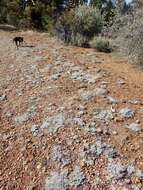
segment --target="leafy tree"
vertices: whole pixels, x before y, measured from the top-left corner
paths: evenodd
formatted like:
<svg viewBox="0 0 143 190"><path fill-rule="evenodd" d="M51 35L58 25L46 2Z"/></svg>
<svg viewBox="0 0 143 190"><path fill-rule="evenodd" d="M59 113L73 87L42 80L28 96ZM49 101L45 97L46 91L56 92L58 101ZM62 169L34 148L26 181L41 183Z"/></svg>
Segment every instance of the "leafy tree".
<svg viewBox="0 0 143 190"><path fill-rule="evenodd" d="M91 5L96 6L100 11L102 9L103 5L107 3L107 0L91 0L90 3Z"/></svg>
<svg viewBox="0 0 143 190"><path fill-rule="evenodd" d="M71 10L69 9L74 8L80 5L82 5L88 2L88 0L65 0L64 3L66 9Z"/></svg>
<svg viewBox="0 0 143 190"><path fill-rule="evenodd" d="M102 15L104 22L105 20L105 25L109 25L109 22L111 25L114 15L115 15L114 12L114 8L115 8L112 0L91 0L91 3L90 4L94 6L100 10L101 11L101 15Z"/></svg>
<svg viewBox="0 0 143 190"><path fill-rule="evenodd" d="M34 1L34 5L30 0L27 5L23 10L23 0L0 0L0 23L4 23L13 24L19 26L23 26L28 27L30 26L42 29L45 29L49 27L49 24L51 27L52 22L56 19L63 9L63 4L64 0L32 0Z"/></svg>
<svg viewBox="0 0 143 190"><path fill-rule="evenodd" d="M125 13L127 9L127 5L125 0L117 0L115 1L116 5L116 10L117 14L124 14Z"/></svg>
<svg viewBox="0 0 143 190"><path fill-rule="evenodd" d="M1 0L0 3L0 23L2 23L6 22L7 6L7 1L5 0Z"/></svg>

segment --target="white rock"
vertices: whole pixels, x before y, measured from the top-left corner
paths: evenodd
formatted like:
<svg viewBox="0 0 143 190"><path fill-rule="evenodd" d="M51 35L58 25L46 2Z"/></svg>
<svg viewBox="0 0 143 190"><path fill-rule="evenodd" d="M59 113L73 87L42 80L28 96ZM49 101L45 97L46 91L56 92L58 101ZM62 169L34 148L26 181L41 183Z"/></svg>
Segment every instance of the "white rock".
<svg viewBox="0 0 143 190"><path fill-rule="evenodd" d="M126 118L130 118L134 116L135 114L135 112L128 108L125 108L121 109L119 113L122 117Z"/></svg>
<svg viewBox="0 0 143 190"><path fill-rule="evenodd" d="M125 127L135 132L137 132L141 131L141 128L140 124L134 123L129 124L131 125L126 125Z"/></svg>

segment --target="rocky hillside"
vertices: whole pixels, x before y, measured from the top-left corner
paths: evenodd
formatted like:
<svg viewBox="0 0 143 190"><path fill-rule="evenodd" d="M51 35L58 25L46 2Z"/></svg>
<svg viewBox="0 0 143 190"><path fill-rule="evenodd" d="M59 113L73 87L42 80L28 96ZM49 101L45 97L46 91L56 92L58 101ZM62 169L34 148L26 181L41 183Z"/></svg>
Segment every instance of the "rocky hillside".
<svg viewBox="0 0 143 190"><path fill-rule="evenodd" d="M8 32L0 31L0 114L1 118L0 125L0 149L1 157L0 166L1 170L0 187L1 190L106 190L143 190L143 184L143 90L142 86L143 82L143 74L140 68L134 67L123 60L114 60L109 54L99 53L92 49L88 49L68 46L66 46L57 40L48 36L48 34L30 31L24 32ZM12 42L12 38L17 35L24 36L26 44L17 50Z"/></svg>

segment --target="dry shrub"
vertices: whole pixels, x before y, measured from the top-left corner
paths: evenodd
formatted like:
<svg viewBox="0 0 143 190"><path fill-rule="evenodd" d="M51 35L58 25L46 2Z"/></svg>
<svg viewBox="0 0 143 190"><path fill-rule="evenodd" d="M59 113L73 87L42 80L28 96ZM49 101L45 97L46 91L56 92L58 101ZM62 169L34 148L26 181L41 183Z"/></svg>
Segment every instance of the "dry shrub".
<svg viewBox="0 0 143 190"><path fill-rule="evenodd" d="M110 44L110 40L106 38L102 37L94 37L90 42L90 47L95 48L99 51L101 52L110 53L112 50L112 48Z"/></svg>
<svg viewBox="0 0 143 190"><path fill-rule="evenodd" d="M115 50L120 51L121 55L126 56L131 63L142 64L143 66L143 7L136 7L129 10L130 11L125 14L121 15L116 15L116 17L113 25L109 28L108 29L106 33L111 35L110 36L115 40L113 41L114 49L117 49Z"/></svg>
<svg viewBox="0 0 143 190"><path fill-rule="evenodd" d="M126 43L126 46L127 54L129 58L130 62L139 64L143 64L143 17L142 15L142 20L139 15L135 18L135 20L131 26L130 28L129 37Z"/></svg>
<svg viewBox="0 0 143 190"><path fill-rule="evenodd" d="M85 36L79 33L76 33L76 35L73 35L72 33L71 38L71 43L74 45L81 47L88 47L88 45L89 39Z"/></svg>

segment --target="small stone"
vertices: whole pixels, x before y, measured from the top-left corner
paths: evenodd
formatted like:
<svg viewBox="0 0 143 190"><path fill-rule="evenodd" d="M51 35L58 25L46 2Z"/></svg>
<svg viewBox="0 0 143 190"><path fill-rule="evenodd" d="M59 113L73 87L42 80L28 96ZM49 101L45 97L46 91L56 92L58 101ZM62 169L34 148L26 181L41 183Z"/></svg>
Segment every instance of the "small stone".
<svg viewBox="0 0 143 190"><path fill-rule="evenodd" d="M87 130L86 131L92 134L98 133L102 133L102 129L101 128L89 127L85 129Z"/></svg>
<svg viewBox="0 0 143 190"><path fill-rule="evenodd" d="M133 165L129 165L127 168L128 175L131 175L135 173L135 169Z"/></svg>
<svg viewBox="0 0 143 190"><path fill-rule="evenodd" d="M105 97L107 95L108 91L106 89L102 88L97 88L93 91L95 91L97 97Z"/></svg>
<svg viewBox="0 0 143 190"><path fill-rule="evenodd" d="M120 79L116 82L120 85L124 85L125 83L126 82L122 79Z"/></svg>
<svg viewBox="0 0 143 190"><path fill-rule="evenodd" d="M86 126L85 125L85 123L81 118L75 117L77 118L73 118L74 124L78 125L82 127Z"/></svg>
<svg viewBox="0 0 143 190"><path fill-rule="evenodd" d="M81 70L81 68L77 67L72 68L73 72L74 71L71 75L71 78L74 80L78 80L85 83L95 83L97 80L98 79L102 76L101 75L100 73L96 73L96 75L91 75L90 73L86 73Z"/></svg>
<svg viewBox="0 0 143 190"><path fill-rule="evenodd" d="M126 179L124 180L126 184L131 184L131 179Z"/></svg>
<svg viewBox="0 0 143 190"><path fill-rule="evenodd" d="M108 82L107 81L103 81L100 83L104 85L105 83L107 86Z"/></svg>
<svg viewBox="0 0 143 190"><path fill-rule="evenodd" d="M86 160L86 164L88 162L89 164L89 161L92 162L93 165L95 159L98 157L100 157L103 153L106 147L105 146L99 139L97 142L96 140L96 143L88 145L87 147L84 147L85 151L84 149L84 154L83 154L85 159L88 158L88 160Z"/></svg>
<svg viewBox="0 0 143 190"><path fill-rule="evenodd" d="M112 104L117 104L119 101L114 98L110 96L107 96L107 100Z"/></svg>
<svg viewBox="0 0 143 190"><path fill-rule="evenodd" d="M33 135L33 136L37 136L39 133L39 126L37 125L33 125L31 129L31 131Z"/></svg>
<svg viewBox="0 0 143 190"><path fill-rule="evenodd" d="M29 186L26 190L36 190L38 188L33 184Z"/></svg>
<svg viewBox="0 0 143 190"><path fill-rule="evenodd" d="M96 127L97 126L96 122L92 121L89 125L91 127Z"/></svg>
<svg viewBox="0 0 143 190"><path fill-rule="evenodd" d="M110 180L113 179L118 180L123 179L127 174L127 168L123 166L120 162L121 161L114 161L113 159L108 163L107 170L108 176L106 177Z"/></svg>
<svg viewBox="0 0 143 190"><path fill-rule="evenodd" d="M107 85L106 84L102 84L101 83L100 88L105 89L107 88Z"/></svg>
<svg viewBox="0 0 143 190"><path fill-rule="evenodd" d="M139 124L141 123L140 120L136 120L136 123Z"/></svg>
<svg viewBox="0 0 143 190"><path fill-rule="evenodd" d="M90 74L85 74L83 80L88 82L89 83L95 83L96 82L99 77L100 79L100 74L99 74L95 76L94 76Z"/></svg>
<svg viewBox="0 0 143 190"><path fill-rule="evenodd" d="M31 114L27 112L23 114L15 117L15 119L14 119L16 123L23 124L23 123L28 121L31 117Z"/></svg>
<svg viewBox="0 0 143 190"><path fill-rule="evenodd" d="M134 117L135 113L135 112L130 109L126 108L122 108L124 109L121 109L119 113L122 117L126 118L130 118Z"/></svg>
<svg viewBox="0 0 143 190"><path fill-rule="evenodd" d="M123 118L119 117L115 117L114 120L116 122L123 122L124 121Z"/></svg>
<svg viewBox="0 0 143 190"><path fill-rule="evenodd" d="M95 113L95 118L101 120L108 122L112 120L114 117L111 110L105 109L104 109L98 108L100 109L96 109L94 115Z"/></svg>
<svg viewBox="0 0 143 190"><path fill-rule="evenodd" d="M59 77L60 79L61 75L62 74L58 73L51 76L52 81L53 80L58 80Z"/></svg>
<svg viewBox="0 0 143 190"><path fill-rule="evenodd" d="M37 166L37 169L41 169L42 166L40 162Z"/></svg>
<svg viewBox="0 0 143 190"><path fill-rule="evenodd" d="M114 135L118 135L118 132L116 131L112 131L113 136Z"/></svg>
<svg viewBox="0 0 143 190"><path fill-rule="evenodd" d="M87 101L95 97L96 95L97 94L93 91L84 91L80 93L80 95L82 99Z"/></svg>
<svg viewBox="0 0 143 190"><path fill-rule="evenodd" d="M13 113L9 112L8 112L4 115L9 118L13 116Z"/></svg>
<svg viewBox="0 0 143 190"><path fill-rule="evenodd" d="M80 117L82 116L86 113L84 111L80 111L76 114Z"/></svg>
<svg viewBox="0 0 143 190"><path fill-rule="evenodd" d="M137 100L129 100L128 102L135 105L140 104L141 101Z"/></svg>
<svg viewBox="0 0 143 190"><path fill-rule="evenodd" d="M54 146L50 155L51 164L52 163L56 164L54 163L59 164L62 166L65 166L69 164L70 163L70 159L68 158L69 156L67 158L67 155L65 156L62 150L61 146L58 145Z"/></svg>
<svg viewBox="0 0 143 190"><path fill-rule="evenodd" d="M127 103L127 100L126 99L122 99L121 102L122 103Z"/></svg>
<svg viewBox="0 0 143 190"><path fill-rule="evenodd" d="M126 125L125 127L135 132L137 132L141 131L141 128L140 124L134 123L129 124L131 125Z"/></svg>
<svg viewBox="0 0 143 190"><path fill-rule="evenodd" d="M69 185L72 187L76 188L84 184L86 178L85 177L79 166L76 166L73 171L73 172L70 173L69 178Z"/></svg>
<svg viewBox="0 0 143 190"><path fill-rule="evenodd" d="M57 132L59 128L64 127L64 125L66 121L65 115L62 113L60 113L58 114L48 118L46 121L44 121L40 128L41 130L42 131L46 133L50 133L53 134Z"/></svg>
<svg viewBox="0 0 143 190"><path fill-rule="evenodd" d="M37 107L34 105L32 106L29 108L28 108L27 112L26 112L21 115L16 116L14 119L16 123L21 124L25 123L26 122L34 116L36 112Z"/></svg>
<svg viewBox="0 0 143 190"><path fill-rule="evenodd" d="M46 180L45 189L46 190L68 190L68 183L67 174L69 174L65 171L61 171L63 172L51 172L51 173Z"/></svg>
<svg viewBox="0 0 143 190"><path fill-rule="evenodd" d="M109 158L113 158L111 159L118 157L119 155L116 149L111 147L110 148L106 150L106 156Z"/></svg>
<svg viewBox="0 0 143 190"><path fill-rule="evenodd" d="M51 64L46 65L43 69L40 69L40 72L49 72L53 65Z"/></svg>
<svg viewBox="0 0 143 190"><path fill-rule="evenodd" d="M133 190L143 190L141 188L136 185L132 185Z"/></svg>
<svg viewBox="0 0 143 190"><path fill-rule="evenodd" d="M105 149L105 148L101 141L97 141L96 144L96 155L99 156L102 154Z"/></svg>
<svg viewBox="0 0 143 190"><path fill-rule="evenodd" d="M95 132L100 133L102 133L104 131L100 128L95 128Z"/></svg>
<svg viewBox="0 0 143 190"><path fill-rule="evenodd" d="M0 101L4 101L8 99L7 98L6 94L2 94L4 95L0 95Z"/></svg>
<svg viewBox="0 0 143 190"><path fill-rule="evenodd" d="M136 176L139 176L137 177L143 178L143 171L139 169L137 169L136 172Z"/></svg>

